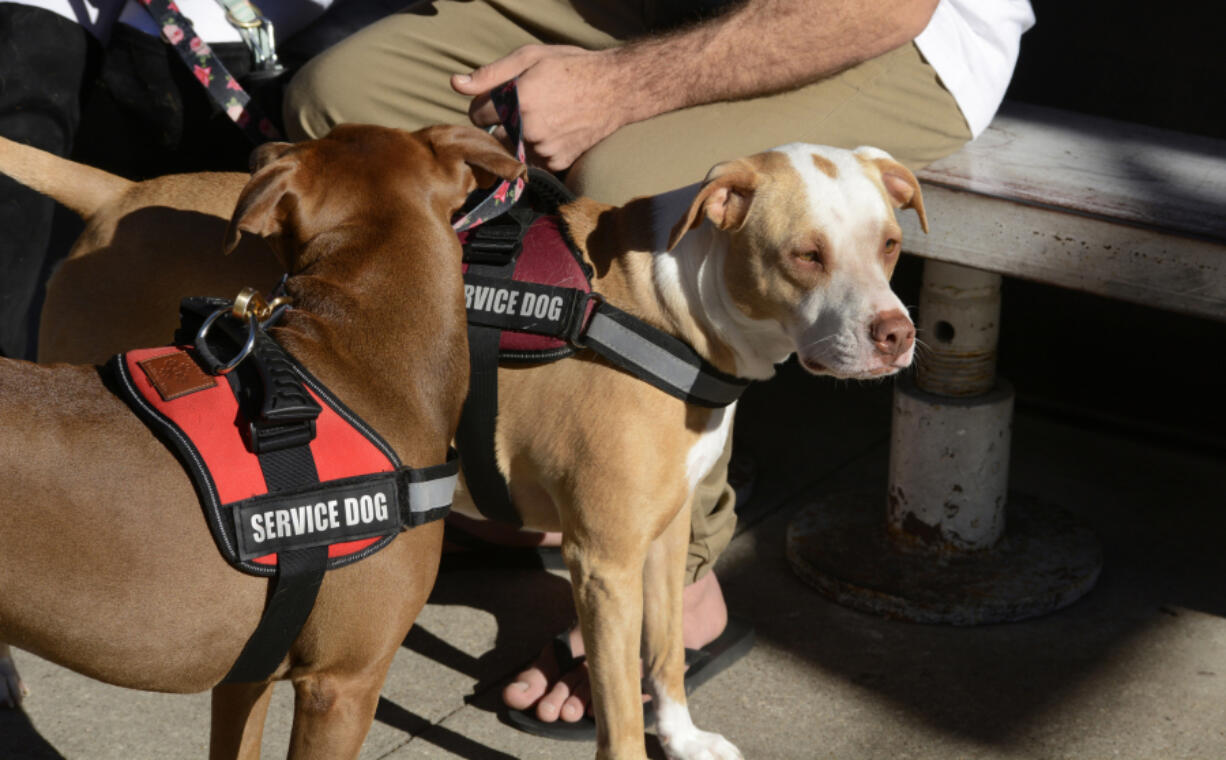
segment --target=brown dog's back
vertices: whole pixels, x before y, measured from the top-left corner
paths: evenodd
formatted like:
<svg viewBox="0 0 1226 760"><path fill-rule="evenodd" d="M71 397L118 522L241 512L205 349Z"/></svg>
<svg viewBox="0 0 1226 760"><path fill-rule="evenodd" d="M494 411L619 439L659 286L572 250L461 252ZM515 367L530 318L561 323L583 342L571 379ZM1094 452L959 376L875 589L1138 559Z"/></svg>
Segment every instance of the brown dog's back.
<svg viewBox="0 0 1226 760"><path fill-rule="evenodd" d="M179 299L186 295L232 297L248 285L268 293L284 271L262 239L245 235L232 261L223 259L225 233L238 196L249 176L238 173L201 173L168 176L133 184L97 209L66 259L49 280L40 329L38 360L99 363L121 350L167 343L176 325ZM191 282L191 292L185 293L183 283Z"/></svg>
<svg viewBox="0 0 1226 760"><path fill-rule="evenodd" d="M38 357L43 362L100 363L123 349L169 342L177 320L178 301L184 295L232 296L248 285L268 291L283 272L265 243L256 237L245 237L238 252L242 265L221 266L225 232L238 195L250 177L242 173L202 173L167 176L139 183L0 137L0 172L62 204L82 217L87 226L48 283L40 331ZM181 293L183 282L192 282L192 294ZM74 319L60 319L64 313L73 313Z"/></svg>

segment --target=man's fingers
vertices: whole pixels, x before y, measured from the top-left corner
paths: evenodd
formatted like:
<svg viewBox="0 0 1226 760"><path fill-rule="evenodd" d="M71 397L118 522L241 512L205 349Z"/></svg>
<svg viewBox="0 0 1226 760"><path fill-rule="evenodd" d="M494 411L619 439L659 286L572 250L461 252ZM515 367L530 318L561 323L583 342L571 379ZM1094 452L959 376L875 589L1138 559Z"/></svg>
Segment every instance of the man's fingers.
<svg viewBox="0 0 1226 760"><path fill-rule="evenodd" d="M497 86L518 76L544 56L549 48L542 45L528 45L519 48L508 55L480 67L467 74L456 74L451 76L451 85L458 93L471 96L482 95Z"/></svg>

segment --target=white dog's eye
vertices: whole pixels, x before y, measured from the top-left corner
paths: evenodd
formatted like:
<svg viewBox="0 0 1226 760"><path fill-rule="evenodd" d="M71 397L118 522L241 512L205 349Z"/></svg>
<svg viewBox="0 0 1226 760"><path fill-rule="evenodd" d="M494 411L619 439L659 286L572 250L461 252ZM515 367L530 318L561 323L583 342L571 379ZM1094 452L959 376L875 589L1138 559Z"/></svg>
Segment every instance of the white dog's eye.
<svg viewBox="0 0 1226 760"><path fill-rule="evenodd" d="M887 255L893 254L897 249L899 245L899 240L892 238L886 240L885 244L884 251Z"/></svg>
<svg viewBox="0 0 1226 760"><path fill-rule="evenodd" d="M800 251L795 254L796 258L807 263L814 264L825 270L825 262L822 253L820 249L812 249Z"/></svg>

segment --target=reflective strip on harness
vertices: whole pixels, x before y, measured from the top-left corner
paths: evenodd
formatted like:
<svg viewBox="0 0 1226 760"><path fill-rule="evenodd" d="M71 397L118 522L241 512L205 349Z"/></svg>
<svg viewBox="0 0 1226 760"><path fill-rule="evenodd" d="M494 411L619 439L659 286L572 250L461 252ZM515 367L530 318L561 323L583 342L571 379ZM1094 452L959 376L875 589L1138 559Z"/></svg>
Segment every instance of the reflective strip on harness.
<svg viewBox="0 0 1226 760"><path fill-rule="evenodd" d="M661 389L688 402L709 407L721 407L736 401L750 381L725 374L708 364L688 345L647 325L633 316L606 304L601 304L594 311L583 336L584 344L612 362Z"/></svg>

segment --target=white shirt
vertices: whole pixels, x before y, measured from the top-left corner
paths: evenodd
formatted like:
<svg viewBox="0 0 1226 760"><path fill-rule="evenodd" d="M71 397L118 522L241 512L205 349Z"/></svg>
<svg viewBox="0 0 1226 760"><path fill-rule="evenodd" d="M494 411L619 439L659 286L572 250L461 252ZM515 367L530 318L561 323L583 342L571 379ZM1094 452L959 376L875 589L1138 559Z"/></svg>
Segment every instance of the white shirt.
<svg viewBox="0 0 1226 760"><path fill-rule="evenodd" d="M264 16L272 22L276 42L284 41L322 14L333 0L252 0L254 4ZM198 36L208 43L231 42L243 42L238 32L226 19L224 10L216 0L174 0L181 13L191 22ZM128 0L119 17L119 21L156 36L160 36L160 29L147 9L135 0Z"/></svg>
<svg viewBox="0 0 1226 760"><path fill-rule="evenodd" d="M135 0L17 0L23 4L43 8L80 24L101 41L106 42L116 21L127 24L156 37L160 37L160 29L147 9ZM323 13L333 0L253 0L255 4L264 15L272 21L276 40L280 42L304 27ZM192 24L197 34L205 41L211 43L242 41L236 29L226 21L224 8L214 0L174 0L178 9Z"/></svg>
<svg viewBox="0 0 1226 760"><path fill-rule="evenodd" d="M955 99L973 135L977 136L987 127L1003 99L1017 61L1021 35L1034 24L1035 18L1028 0L941 0L925 30L914 41Z"/></svg>

